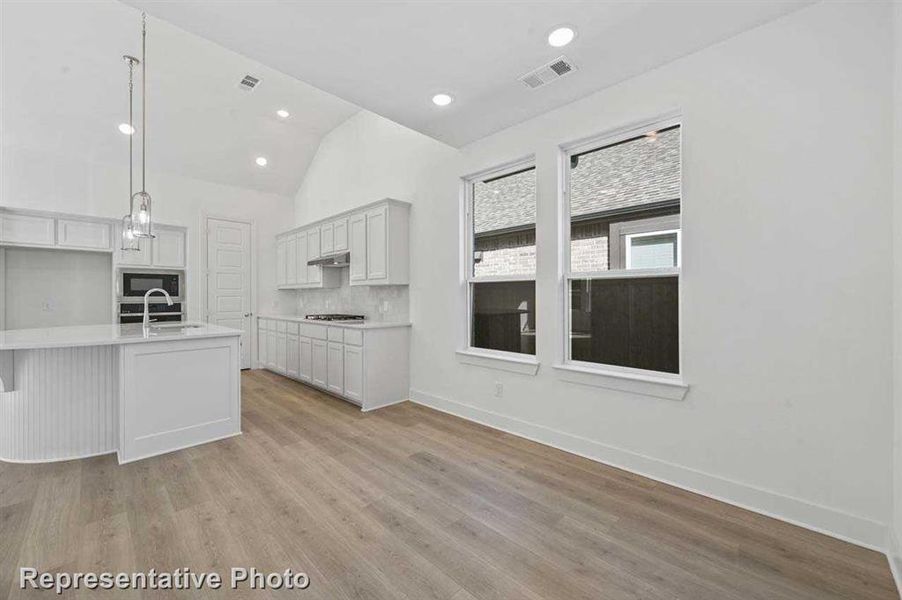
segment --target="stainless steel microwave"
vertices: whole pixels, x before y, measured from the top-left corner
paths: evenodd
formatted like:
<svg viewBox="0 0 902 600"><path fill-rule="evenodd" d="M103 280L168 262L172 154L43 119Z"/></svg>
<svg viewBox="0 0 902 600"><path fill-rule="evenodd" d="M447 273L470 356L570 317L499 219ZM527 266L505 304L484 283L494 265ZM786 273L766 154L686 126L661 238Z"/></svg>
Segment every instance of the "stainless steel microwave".
<svg viewBox="0 0 902 600"><path fill-rule="evenodd" d="M177 273L143 272L122 271L121 276L121 297L143 297L148 290L155 288L160 288L164 290L174 299L181 297L181 275ZM159 300L163 299L161 294Z"/></svg>

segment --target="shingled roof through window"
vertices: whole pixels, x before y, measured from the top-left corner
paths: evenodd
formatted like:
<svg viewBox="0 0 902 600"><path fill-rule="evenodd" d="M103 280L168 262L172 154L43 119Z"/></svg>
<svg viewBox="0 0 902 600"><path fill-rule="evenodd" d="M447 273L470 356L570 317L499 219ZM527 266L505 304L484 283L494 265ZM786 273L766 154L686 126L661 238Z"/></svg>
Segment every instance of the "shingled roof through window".
<svg viewBox="0 0 902 600"><path fill-rule="evenodd" d="M680 131L677 127L648 136L578 155L576 167L571 170L571 216L583 216L680 198ZM527 227L535 223L536 198L535 193L535 169L529 170L486 182L477 182L474 186L474 224L476 234Z"/></svg>

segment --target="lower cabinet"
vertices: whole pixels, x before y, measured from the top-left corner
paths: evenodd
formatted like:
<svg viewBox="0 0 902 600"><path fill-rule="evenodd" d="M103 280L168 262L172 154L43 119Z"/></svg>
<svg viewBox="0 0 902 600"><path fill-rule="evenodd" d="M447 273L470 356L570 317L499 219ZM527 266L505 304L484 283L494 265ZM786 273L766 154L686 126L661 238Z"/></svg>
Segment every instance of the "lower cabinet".
<svg viewBox="0 0 902 600"><path fill-rule="evenodd" d="M299 366L298 379L305 382L312 382L312 341L309 337L298 336L299 358Z"/></svg>
<svg viewBox="0 0 902 600"><path fill-rule="evenodd" d="M327 386L329 391L335 394L343 395L344 391L344 385L343 344L338 342L328 342L328 354L327 358L328 366L327 370L328 372Z"/></svg>
<svg viewBox="0 0 902 600"><path fill-rule="evenodd" d="M262 367L322 389L369 410L405 400L409 397L409 331L407 327L397 327L363 330L276 319L260 318L258 322L259 341L258 362Z"/></svg>
<svg viewBox="0 0 902 600"><path fill-rule="evenodd" d="M311 340L312 348L312 384L323 388L327 388L327 376L328 378L327 367L328 362L327 355L327 347L328 343L324 340L315 339Z"/></svg>
<svg viewBox="0 0 902 600"><path fill-rule="evenodd" d="M362 404L363 396L363 349L360 347L345 345L343 349L344 353L343 358L344 382L344 395L350 400L358 404Z"/></svg>

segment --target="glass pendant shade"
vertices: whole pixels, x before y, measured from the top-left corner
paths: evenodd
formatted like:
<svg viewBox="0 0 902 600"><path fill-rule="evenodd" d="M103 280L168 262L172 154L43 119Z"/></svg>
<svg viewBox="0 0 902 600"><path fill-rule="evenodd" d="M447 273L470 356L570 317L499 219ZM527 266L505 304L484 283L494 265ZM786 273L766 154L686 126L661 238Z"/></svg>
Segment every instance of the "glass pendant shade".
<svg viewBox="0 0 902 600"><path fill-rule="evenodd" d="M121 249L123 251L140 251L139 239L135 237L132 224L132 219L131 215L124 215L122 222Z"/></svg>
<svg viewBox="0 0 902 600"><path fill-rule="evenodd" d="M137 238L151 238L155 237L152 232L152 200L150 194L144 191L141 191L134 194L132 198L132 207L131 222L133 235Z"/></svg>

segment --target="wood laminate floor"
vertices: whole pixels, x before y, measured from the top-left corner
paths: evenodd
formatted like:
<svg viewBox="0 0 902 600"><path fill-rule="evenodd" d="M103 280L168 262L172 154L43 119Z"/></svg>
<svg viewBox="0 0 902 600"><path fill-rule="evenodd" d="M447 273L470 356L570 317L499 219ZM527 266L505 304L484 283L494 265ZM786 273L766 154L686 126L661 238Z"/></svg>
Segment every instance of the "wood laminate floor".
<svg viewBox="0 0 902 600"><path fill-rule="evenodd" d="M255 370L243 374L243 436L119 467L113 456L44 465L0 465L0 599L36 596L19 590L16 575L19 565L54 571L162 571L183 567L226 574L232 566L255 567L263 571L304 570L312 578L310 588L291 597L331 599L491 600L526 599L769 600L898 599L884 555L874 552L406 402L365 415L349 404L273 374ZM182 598L269 597L269 592L182 592ZM141 592L107 592L105 598L140 598ZM143 593L144 598L163 598L176 593ZM92 597L84 591L67 593L63 597Z"/></svg>

